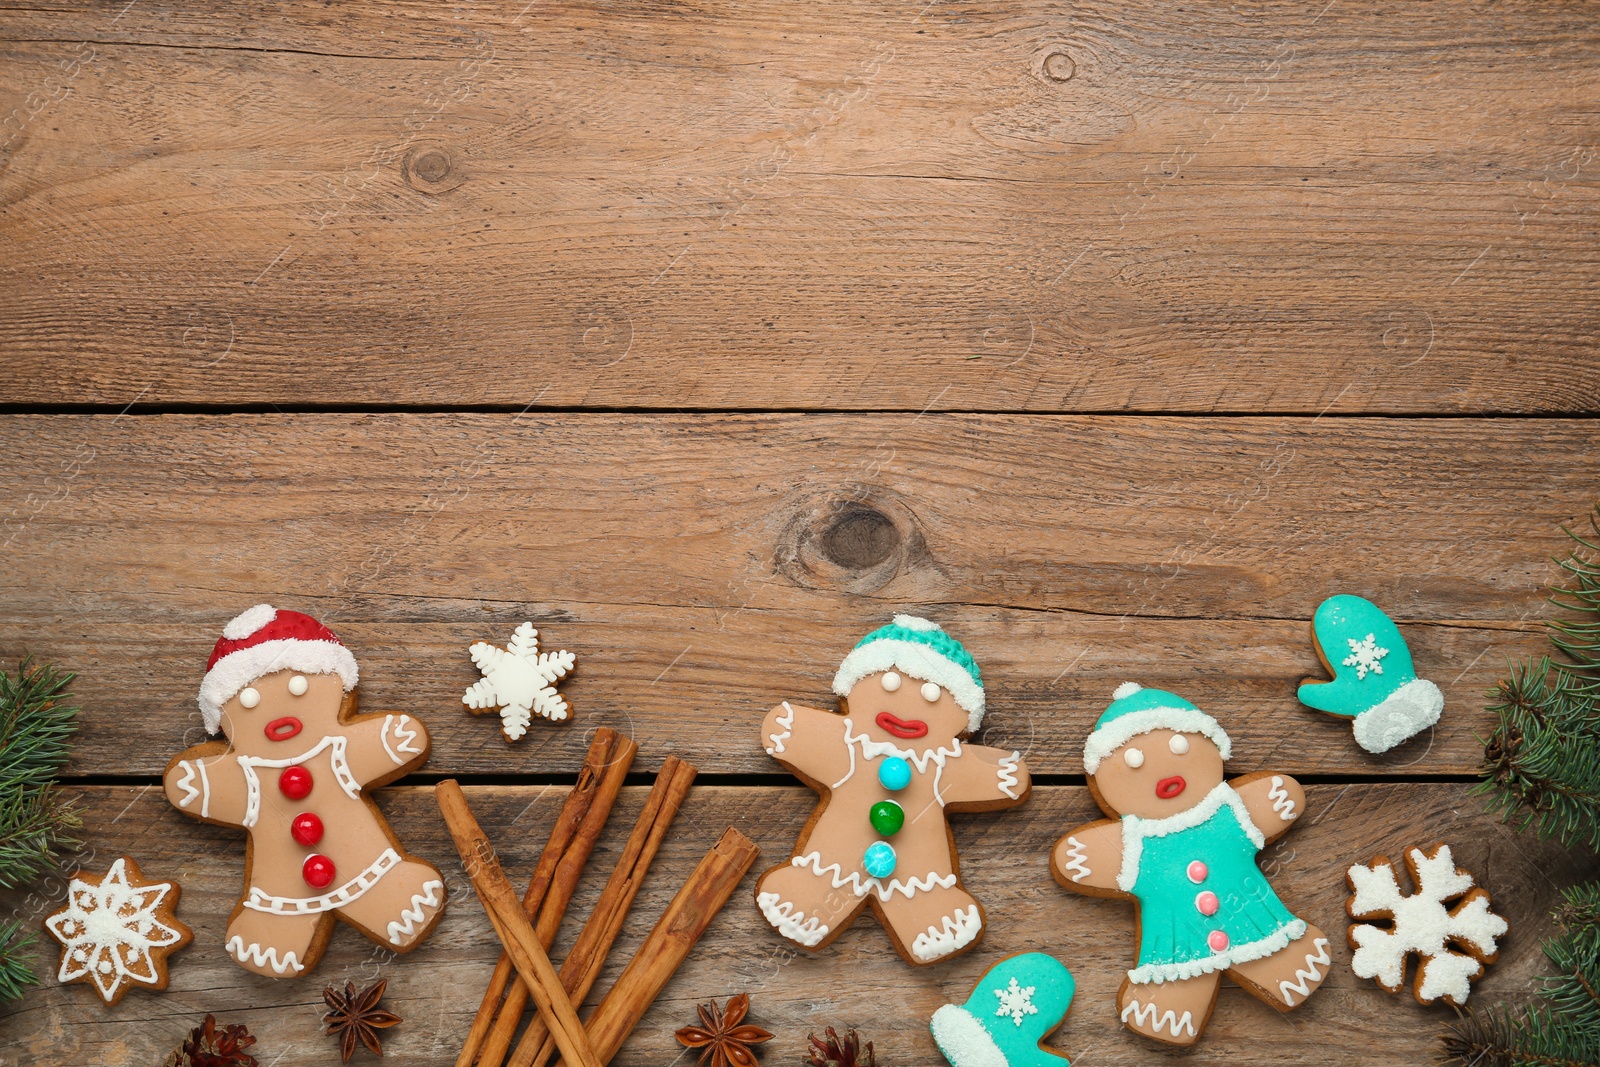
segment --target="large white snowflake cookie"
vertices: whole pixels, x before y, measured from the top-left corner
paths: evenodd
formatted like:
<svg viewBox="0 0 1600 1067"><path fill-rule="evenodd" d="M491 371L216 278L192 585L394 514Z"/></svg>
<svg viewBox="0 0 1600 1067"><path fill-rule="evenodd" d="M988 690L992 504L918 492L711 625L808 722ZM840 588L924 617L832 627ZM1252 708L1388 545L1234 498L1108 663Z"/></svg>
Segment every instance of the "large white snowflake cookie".
<svg viewBox="0 0 1600 1067"><path fill-rule="evenodd" d="M167 956L192 941L192 931L174 916L180 890L176 883L145 880L133 859L122 856L101 877L80 872L70 880L67 903L45 920L46 930L63 946L57 979L62 983L90 982L107 1005L114 1005L135 985L156 990L167 988Z"/></svg>
<svg viewBox="0 0 1600 1067"><path fill-rule="evenodd" d="M483 641L469 647L469 655L483 677L465 691L463 703L476 714L497 709L502 721L502 730L508 742L517 740L525 734L534 712L552 721L564 721L569 715L569 707L554 685L575 666L575 656L569 652L539 653L538 632L530 622L523 622L515 630L505 650Z"/></svg>
<svg viewBox="0 0 1600 1067"><path fill-rule="evenodd" d="M1440 844L1429 850L1411 847L1404 856L1415 891L1407 895L1399 885L1392 862L1382 855L1367 865L1352 865L1346 876L1354 895L1346 901L1349 917L1368 921L1350 925L1348 939L1354 951L1351 968L1358 977L1375 979L1388 992L1399 993L1405 985L1408 956L1415 954L1420 961L1414 985L1414 996L1422 1005L1444 1000L1458 1007L1467 1001L1471 984L1498 955L1498 941L1510 930L1507 920L1492 911L1490 893L1476 886L1472 874L1455 866L1450 847Z"/></svg>

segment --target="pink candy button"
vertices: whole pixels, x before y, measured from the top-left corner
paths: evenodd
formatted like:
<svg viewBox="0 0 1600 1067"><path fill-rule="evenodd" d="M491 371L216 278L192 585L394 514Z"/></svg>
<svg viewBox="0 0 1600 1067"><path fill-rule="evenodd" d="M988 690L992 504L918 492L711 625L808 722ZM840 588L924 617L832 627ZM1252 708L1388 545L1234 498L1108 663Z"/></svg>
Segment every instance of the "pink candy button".
<svg viewBox="0 0 1600 1067"><path fill-rule="evenodd" d="M1208 869L1205 863L1196 859L1190 863L1187 868L1187 875L1190 881L1196 884L1203 882L1208 876Z"/></svg>
<svg viewBox="0 0 1600 1067"><path fill-rule="evenodd" d="M1224 931L1216 930L1210 933L1207 940L1210 948L1215 952L1220 952L1229 947L1230 939Z"/></svg>
<svg viewBox="0 0 1600 1067"><path fill-rule="evenodd" d="M1219 910L1220 904L1218 897L1210 891L1203 891L1195 897L1195 906L1202 915L1209 917L1213 915Z"/></svg>

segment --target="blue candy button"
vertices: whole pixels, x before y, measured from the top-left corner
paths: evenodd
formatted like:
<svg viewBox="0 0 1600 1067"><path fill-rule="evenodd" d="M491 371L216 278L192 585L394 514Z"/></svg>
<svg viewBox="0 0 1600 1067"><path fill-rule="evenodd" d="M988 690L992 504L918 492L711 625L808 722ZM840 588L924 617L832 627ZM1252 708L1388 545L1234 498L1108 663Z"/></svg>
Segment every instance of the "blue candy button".
<svg viewBox="0 0 1600 1067"><path fill-rule="evenodd" d="M883 760L879 767L878 773L881 784L890 791L898 792L908 787L911 781L912 775L911 767L905 759L898 757L890 757Z"/></svg>
<svg viewBox="0 0 1600 1067"><path fill-rule="evenodd" d="M897 860L895 849L886 842L880 841L872 844L865 851L863 858L863 865L868 874L875 878L886 878L893 874Z"/></svg>

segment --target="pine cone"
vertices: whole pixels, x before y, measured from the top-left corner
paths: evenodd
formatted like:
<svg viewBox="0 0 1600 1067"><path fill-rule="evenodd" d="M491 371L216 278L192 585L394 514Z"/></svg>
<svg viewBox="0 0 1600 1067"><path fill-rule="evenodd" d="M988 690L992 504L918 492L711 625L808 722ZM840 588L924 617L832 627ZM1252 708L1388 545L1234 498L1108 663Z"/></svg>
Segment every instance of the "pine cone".
<svg viewBox="0 0 1600 1067"><path fill-rule="evenodd" d="M863 1054L858 1033L852 1029L848 1030L845 1038L841 1039L834 1028L828 1027L825 1031L826 1040L820 1040L813 1034L809 1036L810 1055L806 1062L811 1067L876 1067L875 1056L872 1043L868 1042L865 1047L865 1059L861 1058Z"/></svg>
<svg viewBox="0 0 1600 1067"><path fill-rule="evenodd" d="M246 1026L238 1024L217 1028L214 1016L207 1014L202 1024L192 1030L187 1040L167 1058L164 1067L258 1067L257 1060L243 1051L256 1043L256 1038L250 1035Z"/></svg>

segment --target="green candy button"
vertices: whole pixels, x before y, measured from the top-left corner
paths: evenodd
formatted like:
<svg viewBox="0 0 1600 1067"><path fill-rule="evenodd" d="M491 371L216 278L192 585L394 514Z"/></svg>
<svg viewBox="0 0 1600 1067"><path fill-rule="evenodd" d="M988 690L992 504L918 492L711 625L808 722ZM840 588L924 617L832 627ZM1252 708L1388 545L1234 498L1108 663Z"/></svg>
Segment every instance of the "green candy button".
<svg viewBox="0 0 1600 1067"><path fill-rule="evenodd" d="M901 806L892 800L885 800L876 803L870 808L869 819L875 831L884 836L892 836L902 828L906 817Z"/></svg>

